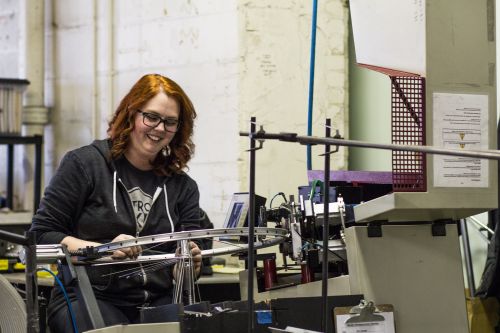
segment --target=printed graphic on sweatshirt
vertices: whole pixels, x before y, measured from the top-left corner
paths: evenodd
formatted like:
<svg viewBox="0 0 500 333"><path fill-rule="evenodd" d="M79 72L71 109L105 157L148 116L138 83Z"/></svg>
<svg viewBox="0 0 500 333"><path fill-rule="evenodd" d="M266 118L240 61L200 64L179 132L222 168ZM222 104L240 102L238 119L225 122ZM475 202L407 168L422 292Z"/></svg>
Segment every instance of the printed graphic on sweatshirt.
<svg viewBox="0 0 500 333"><path fill-rule="evenodd" d="M149 194L143 192L139 187L134 187L128 191L130 199L131 200L136 219L137 227L137 232L140 232L143 228L147 219L147 217L151 208L153 200L152 196L148 195Z"/></svg>

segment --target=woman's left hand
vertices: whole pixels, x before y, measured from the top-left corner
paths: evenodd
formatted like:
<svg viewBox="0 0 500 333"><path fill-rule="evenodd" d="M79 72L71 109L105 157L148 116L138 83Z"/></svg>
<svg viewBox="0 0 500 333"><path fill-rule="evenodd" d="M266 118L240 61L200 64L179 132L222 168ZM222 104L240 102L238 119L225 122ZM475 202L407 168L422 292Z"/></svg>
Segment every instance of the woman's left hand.
<svg viewBox="0 0 500 333"><path fill-rule="evenodd" d="M194 274L196 278L199 277L201 269L202 262L202 258L201 251L197 244L193 241L189 241L190 252L192 259L194 267ZM177 276L177 263L174 267L174 278L178 277ZM177 248L176 253L178 256L180 253L180 248Z"/></svg>
<svg viewBox="0 0 500 333"><path fill-rule="evenodd" d="M195 276L198 277L200 274L202 262L202 258L201 251L197 244L195 242L191 241L189 243L191 255L193 260Z"/></svg>

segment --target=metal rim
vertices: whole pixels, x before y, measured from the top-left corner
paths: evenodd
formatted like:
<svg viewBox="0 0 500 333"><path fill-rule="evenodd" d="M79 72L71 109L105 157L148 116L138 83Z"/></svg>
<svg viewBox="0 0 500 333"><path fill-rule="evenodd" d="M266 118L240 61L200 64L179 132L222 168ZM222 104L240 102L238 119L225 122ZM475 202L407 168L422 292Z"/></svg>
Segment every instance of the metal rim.
<svg viewBox="0 0 500 333"><path fill-rule="evenodd" d="M87 262L94 265L127 264L135 264L143 262L149 262L176 259L182 259L184 258L173 253L169 253L167 254L145 256L140 256L136 259L129 259L117 261L118 260L105 257ZM235 244L235 245L201 251L202 257L209 257L236 253L246 251L248 250L248 244ZM276 245L284 241L284 238L277 238L279 237L273 239L254 242L254 249L260 249Z"/></svg>
<svg viewBox="0 0 500 333"><path fill-rule="evenodd" d="M122 241L107 243L94 247L95 253L100 253L112 251L128 247L170 242L182 240L202 239L216 237L240 237L248 236L248 227L243 228L217 229L204 229L188 231L152 235L140 237ZM254 229L255 236L266 236L282 238L286 238L288 235L288 231L284 229L259 227Z"/></svg>
<svg viewBox="0 0 500 333"><path fill-rule="evenodd" d="M227 238L236 237L248 237L248 228L215 229L204 229L189 231L160 234L145 236L122 241L107 243L94 247L95 252L104 256L98 259L81 261L75 262L75 264L80 263L99 265L100 264L131 264L150 261L157 261L181 258L183 257L176 257L174 253L144 256L140 256L136 259L116 260L106 256L108 252L131 246L139 246L183 240L188 240L221 237ZM253 230L258 240L254 242L254 249L259 249L269 247L283 242L290 235L286 229L258 227ZM65 257L60 244L48 244L46 245L37 245L37 263L50 263ZM227 246L213 249L202 250L202 257L208 257L236 253L244 251L248 251L249 243L236 243ZM268 239L263 239L266 237L272 237Z"/></svg>

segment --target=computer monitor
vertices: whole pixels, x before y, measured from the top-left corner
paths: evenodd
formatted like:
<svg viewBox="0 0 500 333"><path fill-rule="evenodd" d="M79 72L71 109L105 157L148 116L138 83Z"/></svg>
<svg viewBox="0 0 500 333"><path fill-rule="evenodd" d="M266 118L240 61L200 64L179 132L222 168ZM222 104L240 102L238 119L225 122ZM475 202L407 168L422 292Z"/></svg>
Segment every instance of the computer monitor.
<svg viewBox="0 0 500 333"><path fill-rule="evenodd" d="M240 192L238 193L234 193L227 211L225 220L223 224L223 228L233 228L244 227L248 226L249 196L249 192ZM255 195L255 218L254 225L258 226L258 207L265 205L266 198L262 197L258 195Z"/></svg>

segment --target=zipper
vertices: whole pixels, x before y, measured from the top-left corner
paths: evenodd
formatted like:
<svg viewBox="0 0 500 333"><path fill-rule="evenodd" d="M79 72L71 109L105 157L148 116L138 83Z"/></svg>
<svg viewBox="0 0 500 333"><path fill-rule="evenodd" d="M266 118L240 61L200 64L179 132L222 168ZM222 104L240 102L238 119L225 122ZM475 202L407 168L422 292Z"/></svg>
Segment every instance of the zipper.
<svg viewBox="0 0 500 333"><path fill-rule="evenodd" d="M125 191L127 195L128 201L127 199L128 206L131 210L134 215L134 210L132 204L132 202L130 200L130 196L128 195L128 191L126 187L122 181L121 178L118 178L118 181L121 185ZM134 217L133 215L135 224L136 229L137 231L137 221L135 219L135 215Z"/></svg>
<svg viewBox="0 0 500 333"><path fill-rule="evenodd" d="M147 283L148 279L147 277L147 274L144 269L142 264L143 263L139 264L140 268L142 274L141 275L143 278L142 284L144 287Z"/></svg>

